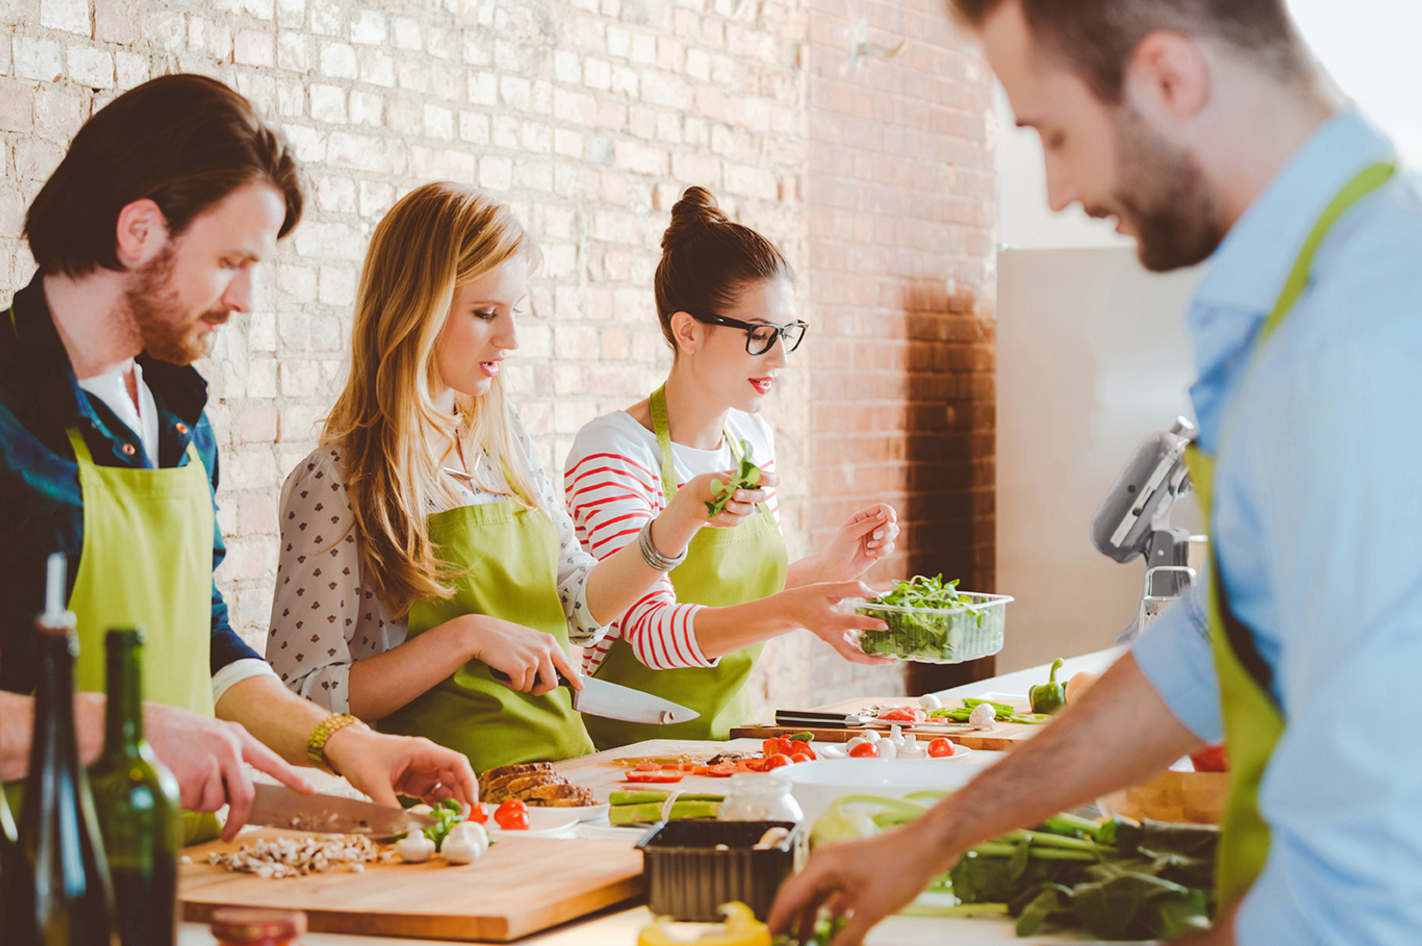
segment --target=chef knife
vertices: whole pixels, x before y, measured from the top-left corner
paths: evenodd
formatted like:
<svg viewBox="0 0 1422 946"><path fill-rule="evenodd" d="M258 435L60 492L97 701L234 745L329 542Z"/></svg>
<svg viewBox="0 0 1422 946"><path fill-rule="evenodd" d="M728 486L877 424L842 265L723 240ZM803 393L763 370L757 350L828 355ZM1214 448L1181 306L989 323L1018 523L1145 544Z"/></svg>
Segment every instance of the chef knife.
<svg viewBox="0 0 1422 946"><path fill-rule="evenodd" d="M615 684L589 676L582 676L583 690L573 689L567 679L559 673L559 685L569 687L572 695L572 708L580 712L601 717L638 723L663 725L686 722L699 717L699 713L687 707L636 689ZM493 677L503 682L510 682L510 676L490 667ZM542 679L536 675L535 685Z"/></svg>
<svg viewBox="0 0 1422 946"><path fill-rule="evenodd" d="M775 725L780 726L801 726L813 728L841 728L862 727L875 722L875 718L869 715L790 710L775 710Z"/></svg>
<svg viewBox="0 0 1422 946"><path fill-rule="evenodd" d="M247 819L248 824L311 832L366 835L374 839L393 837L410 831L423 829L436 823L434 818L401 809L350 798L321 794L305 795L282 785L259 783L255 787L255 798Z"/></svg>

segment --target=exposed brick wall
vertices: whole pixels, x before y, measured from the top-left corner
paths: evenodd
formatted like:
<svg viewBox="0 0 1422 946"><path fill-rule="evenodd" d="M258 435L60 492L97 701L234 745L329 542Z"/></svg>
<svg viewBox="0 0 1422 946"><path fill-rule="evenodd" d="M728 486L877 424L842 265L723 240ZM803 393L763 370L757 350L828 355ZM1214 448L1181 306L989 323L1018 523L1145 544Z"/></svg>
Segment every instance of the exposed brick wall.
<svg viewBox="0 0 1422 946"><path fill-rule="evenodd" d="M212 383L211 415L222 442L221 521L230 555L218 577L240 632L259 642L268 620L275 565L278 491L286 472L314 445L315 425L339 390L358 269L372 226L400 195L423 181L442 177L477 185L508 201L541 243L546 256L507 376L515 399L555 477L576 430L591 417L641 398L661 380L670 362L655 321L650 282L670 204L689 183L708 185L738 218L776 240L801 274L801 298L816 321L815 334L767 412L779 433L782 497L792 554L804 554L825 538L807 498L825 477L812 418L834 338L855 331L839 314L830 273L838 264L814 256L828 234L881 260L878 270L850 261L878 300L862 311L906 319L893 284L951 276L974 291L990 283L991 244L959 218L970 204L991 220L991 186L979 178L983 125L935 125L939 111L875 113L872 124L888 135L901 119L923 132L959 134L941 149L922 136L902 143L915 154L903 167L928 176L893 181L901 200L917 190L934 209L924 230L882 207L880 227L856 231L872 213L831 232L818 224L827 172L815 156L828 142L817 93L827 52L837 46L816 21L844 16L803 0L377 0L359 5L341 0L0 0L0 293L8 295L30 278L33 263L19 235L26 206L83 120L120 91L167 71L198 71L230 82L284 128L306 165L314 189L306 218L266 271L260 308L229 323L200 368ZM984 79L952 39L934 0L863 3L863 7L915 18L915 41L894 68L900 85L872 95L907 104L926 95L953 104L953 115L989 107ZM762 706L816 699L805 665L821 666L804 634L773 643L755 689ZM859 174L858 165L835 186L851 188L890 168ZM904 270L886 250L907 247L916 263Z"/></svg>
<svg viewBox="0 0 1422 946"><path fill-rule="evenodd" d="M810 0L809 157L806 198L810 292L816 321L816 345L811 351L813 437L808 526L818 548L855 509L882 500L898 508L903 532L897 554L870 573L871 582L923 573L961 579L964 589L991 591L994 583L993 324L995 273L995 177L991 145L992 85L985 63L949 26L939 0ZM825 701L901 686L902 671L848 665L823 647L816 647L811 684ZM976 666L932 674L937 688L989 669Z"/></svg>

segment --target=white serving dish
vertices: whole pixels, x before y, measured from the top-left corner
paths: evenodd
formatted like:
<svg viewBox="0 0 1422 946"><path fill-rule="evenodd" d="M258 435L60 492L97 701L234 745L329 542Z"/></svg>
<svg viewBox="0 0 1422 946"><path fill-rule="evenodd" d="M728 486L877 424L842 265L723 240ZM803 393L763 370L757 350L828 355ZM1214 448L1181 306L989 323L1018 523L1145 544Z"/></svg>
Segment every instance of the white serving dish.
<svg viewBox="0 0 1422 946"><path fill-rule="evenodd" d="M484 804L484 808L488 815L488 819L484 826L493 839L501 836L516 837L541 837L545 838L571 836L572 831L580 820L576 809L554 808L540 808L532 806L528 808L529 826L527 830L505 830L500 828L493 816L499 805Z"/></svg>
<svg viewBox="0 0 1422 946"><path fill-rule="evenodd" d="M983 771L983 766L958 764L956 756L952 758L916 760L889 760L870 758L827 759L795 764L776 770L775 775L790 780L793 795L804 813L806 826L812 827L815 821L836 799L849 795L864 794L900 798L919 791L933 790L950 791L961 788Z"/></svg>

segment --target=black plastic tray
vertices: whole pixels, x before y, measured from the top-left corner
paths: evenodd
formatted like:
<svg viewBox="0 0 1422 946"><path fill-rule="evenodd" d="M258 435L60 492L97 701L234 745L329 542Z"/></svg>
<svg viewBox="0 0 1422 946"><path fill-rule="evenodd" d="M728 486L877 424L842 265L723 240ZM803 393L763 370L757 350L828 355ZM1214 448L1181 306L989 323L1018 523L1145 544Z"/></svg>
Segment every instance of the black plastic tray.
<svg viewBox="0 0 1422 946"><path fill-rule="evenodd" d="M649 906L654 915L690 922L721 922L720 905L732 901L744 902L761 921L767 917L779 885L794 872L803 853L802 835L799 824L783 821L730 822L688 821L663 822L637 844L644 854L644 868L648 881ZM772 827L783 827L791 834L777 849L753 850L753 846ZM727 850L716 850L716 845L726 845Z"/></svg>

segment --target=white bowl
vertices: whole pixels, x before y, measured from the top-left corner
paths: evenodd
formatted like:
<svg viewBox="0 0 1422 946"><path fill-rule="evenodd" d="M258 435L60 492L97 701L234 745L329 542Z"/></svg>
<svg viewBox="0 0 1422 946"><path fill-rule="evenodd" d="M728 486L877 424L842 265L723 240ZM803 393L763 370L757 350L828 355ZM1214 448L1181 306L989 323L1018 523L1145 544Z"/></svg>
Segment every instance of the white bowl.
<svg viewBox="0 0 1422 946"><path fill-rule="evenodd" d="M914 760L889 760L873 758L848 758L811 761L783 767L774 771L777 776L791 780L793 795L803 811L807 828L812 828L816 819L840 797L862 794L901 798L919 791L932 790L952 791L962 787L983 771L981 766L956 763L954 758Z"/></svg>

